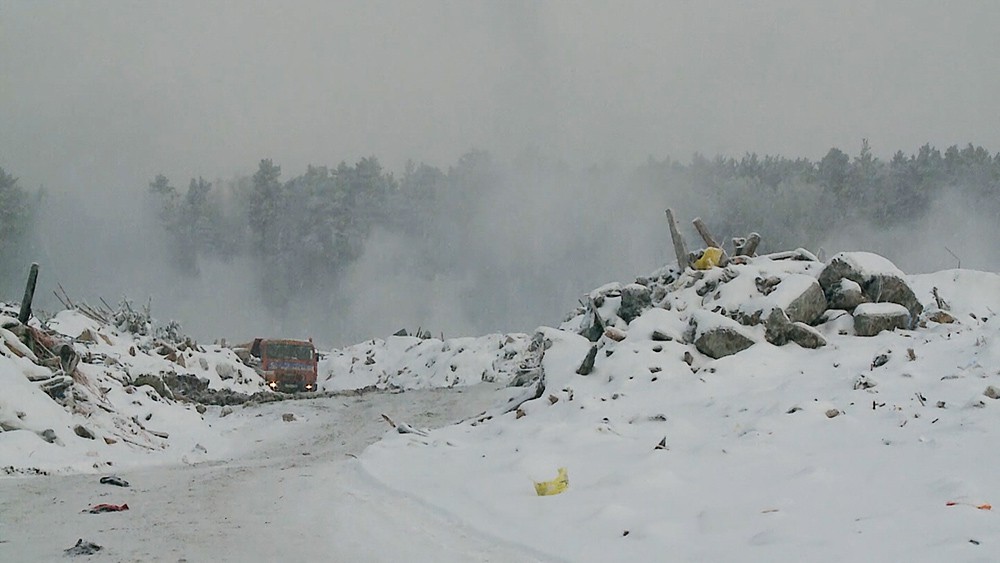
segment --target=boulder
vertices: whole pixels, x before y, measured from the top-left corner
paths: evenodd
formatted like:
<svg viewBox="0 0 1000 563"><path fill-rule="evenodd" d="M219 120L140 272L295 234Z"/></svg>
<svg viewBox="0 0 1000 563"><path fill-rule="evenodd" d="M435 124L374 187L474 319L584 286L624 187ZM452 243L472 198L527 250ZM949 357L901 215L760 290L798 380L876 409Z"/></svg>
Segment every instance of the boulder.
<svg viewBox="0 0 1000 563"><path fill-rule="evenodd" d="M791 341L804 348L814 349L826 345L826 340L816 329L802 322L792 322L782 309L774 308L765 323L765 338L768 342L777 346L783 345Z"/></svg>
<svg viewBox="0 0 1000 563"><path fill-rule="evenodd" d="M756 343L754 339L736 322L721 315L702 310L694 312L691 321L694 326L694 343L698 351L712 358L716 359L734 354L744 350Z"/></svg>
<svg viewBox="0 0 1000 563"><path fill-rule="evenodd" d="M878 303L885 302L899 304L906 308L910 317L910 324L907 328L912 327L922 312L923 307L912 290L901 277L883 275L874 277L870 282L863 287L865 295L873 302Z"/></svg>
<svg viewBox="0 0 1000 563"><path fill-rule="evenodd" d="M855 334L859 336L873 336L884 330L905 329L910 327L911 319L910 313L903 305L892 303L866 303L856 306L854 313L854 326Z"/></svg>
<svg viewBox="0 0 1000 563"><path fill-rule="evenodd" d="M843 252L834 256L821 273L818 280L828 299L834 301L834 294L842 287L841 280L847 279L860 286L865 299L874 303L896 303L906 308L909 315L907 328L911 327L921 313L923 308L913 291L904 280L905 274L888 260L878 255L865 252Z"/></svg>
<svg viewBox="0 0 1000 563"><path fill-rule="evenodd" d="M734 327L716 327L700 334L695 340L695 346L702 353L712 358L716 359L734 354L751 347L755 341Z"/></svg>
<svg viewBox="0 0 1000 563"><path fill-rule="evenodd" d="M832 284L827 292L829 308L851 311L859 305L868 301L864 294L860 285L856 282L847 278L843 278L837 283Z"/></svg>
<svg viewBox="0 0 1000 563"><path fill-rule="evenodd" d="M620 318L629 323L636 318L645 310L652 306L651 293L649 287L636 283L624 286L621 290L621 302L617 313Z"/></svg>
<svg viewBox="0 0 1000 563"><path fill-rule="evenodd" d="M826 345L826 340L819 331L812 327L801 322L795 322L790 325L788 332L788 339L804 348L811 349L815 349Z"/></svg>
<svg viewBox="0 0 1000 563"><path fill-rule="evenodd" d="M765 323L765 340L770 343L776 346L780 346L785 344L789 341L788 334L792 322L781 308L774 308Z"/></svg>
<svg viewBox="0 0 1000 563"><path fill-rule="evenodd" d="M801 322L809 324L813 323L828 307L827 299L825 293L820 285L817 281L813 280L797 297L793 298L785 309L785 313L792 322Z"/></svg>

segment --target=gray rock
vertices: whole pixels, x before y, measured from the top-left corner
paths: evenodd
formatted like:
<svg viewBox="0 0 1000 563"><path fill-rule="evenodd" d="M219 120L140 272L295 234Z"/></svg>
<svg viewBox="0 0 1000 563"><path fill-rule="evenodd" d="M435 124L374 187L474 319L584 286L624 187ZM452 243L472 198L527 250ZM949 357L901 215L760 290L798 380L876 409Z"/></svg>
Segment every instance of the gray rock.
<svg viewBox="0 0 1000 563"><path fill-rule="evenodd" d="M598 349L598 346L594 345L590 349L587 355L576 372L577 374L586 376L590 374L593 370Z"/></svg>
<svg viewBox="0 0 1000 563"><path fill-rule="evenodd" d="M765 338L769 343L780 346L790 342L794 342L803 348L815 349L826 345L826 340L816 329L801 322L792 322L782 309L774 308L768 318L765 324Z"/></svg>
<svg viewBox="0 0 1000 563"><path fill-rule="evenodd" d="M200 414L205 414L206 411L207 413L207 408L205 405L201 404L197 404L195 408L196 411Z"/></svg>
<svg viewBox="0 0 1000 563"><path fill-rule="evenodd" d="M635 319L644 311L652 306L651 294L650 290L647 286L636 283L627 285L621 289L621 303L618 310L618 316L628 323Z"/></svg>
<svg viewBox="0 0 1000 563"><path fill-rule="evenodd" d="M873 303L894 303L904 306L909 312L908 324L905 328L910 328L924 309L915 294L902 278L902 272L885 258L867 253L841 253L833 257L821 273L818 280L828 299L834 301L833 294L839 290L840 280L847 279L859 285L865 298ZM863 271L857 266L861 262L876 265L877 271Z"/></svg>
<svg viewBox="0 0 1000 563"><path fill-rule="evenodd" d="M873 302L878 303L884 302L900 304L908 310L910 317L910 324L907 328L911 328L923 311L923 307L912 290L901 277L890 275L877 275L863 287L864 295Z"/></svg>
<svg viewBox="0 0 1000 563"><path fill-rule="evenodd" d="M810 326L800 322L791 323L788 333L788 339L804 348L811 349L815 349L826 345L827 342L820 332Z"/></svg>
<svg viewBox="0 0 1000 563"><path fill-rule="evenodd" d="M654 330L652 333L651 338L653 341L662 342L675 340L671 336L662 331L658 330Z"/></svg>
<svg viewBox="0 0 1000 563"><path fill-rule="evenodd" d="M983 394L988 397L992 399L1000 399L1000 389L995 386L991 385L986 388Z"/></svg>
<svg viewBox="0 0 1000 563"><path fill-rule="evenodd" d="M39 434L42 439L49 443L55 443L58 439L57 435L53 429L46 429Z"/></svg>
<svg viewBox="0 0 1000 563"><path fill-rule="evenodd" d="M282 420L285 422L292 422L296 420L295 414L291 413L283 413L282 416Z"/></svg>
<svg viewBox="0 0 1000 563"><path fill-rule="evenodd" d="M828 307L827 299L824 291L818 282L813 282L800 296L793 299L784 311L792 322L802 322L808 324L813 323Z"/></svg>
<svg viewBox="0 0 1000 563"><path fill-rule="evenodd" d="M748 348L757 342L735 321L717 313L701 310L693 311L690 322L689 338L700 352L712 358L716 359L737 353Z"/></svg>
<svg viewBox="0 0 1000 563"><path fill-rule="evenodd" d="M838 283L833 284L827 292L827 296L829 304L829 308L836 309L841 309L851 311L857 306L868 301L864 295L861 286L857 283L849 279L845 278Z"/></svg>
<svg viewBox="0 0 1000 563"><path fill-rule="evenodd" d="M865 303L855 308L854 315L854 326L855 334L859 336L873 336L884 330L905 329L910 327L911 319L909 311L902 305L890 303Z"/></svg>
<svg viewBox="0 0 1000 563"><path fill-rule="evenodd" d="M767 342L780 347L789 341L788 334L792 324L785 312L779 308L774 308L765 323L765 338Z"/></svg>
<svg viewBox="0 0 1000 563"><path fill-rule="evenodd" d="M699 352L716 359L738 353L752 346L756 342L735 328L722 326L713 328L703 332L697 337L694 343Z"/></svg>
<svg viewBox="0 0 1000 563"><path fill-rule="evenodd" d="M233 409L232 407L227 405L222 408L220 412L220 418L225 417L233 413Z"/></svg>
<svg viewBox="0 0 1000 563"><path fill-rule="evenodd" d="M95 436L91 430L82 425L76 425L73 429L74 433L78 436L84 438L92 440L95 439Z"/></svg>

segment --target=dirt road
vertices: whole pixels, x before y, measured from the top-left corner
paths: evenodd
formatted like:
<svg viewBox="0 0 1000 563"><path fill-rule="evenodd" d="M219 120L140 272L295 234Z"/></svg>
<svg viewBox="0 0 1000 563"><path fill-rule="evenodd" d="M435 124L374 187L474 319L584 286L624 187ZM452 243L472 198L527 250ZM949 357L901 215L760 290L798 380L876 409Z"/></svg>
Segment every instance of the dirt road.
<svg viewBox="0 0 1000 563"><path fill-rule="evenodd" d="M312 561L511 562L544 560L522 546L511 545L485 535L416 500L391 491L369 477L354 457L390 429L380 414L421 427L436 427L481 412L496 399L496 388L481 385L470 388L289 401L246 408L216 422L243 452L231 459L192 465L150 468L121 474L133 485L128 489L98 484L99 474L0 479L0 560L7 562L67 561L64 551L82 537L105 547L95 556L75 558L90 561L208 561ZM129 511L103 514L84 514L80 510L98 503L129 504ZM282 414L294 415L293 422L282 421Z"/></svg>

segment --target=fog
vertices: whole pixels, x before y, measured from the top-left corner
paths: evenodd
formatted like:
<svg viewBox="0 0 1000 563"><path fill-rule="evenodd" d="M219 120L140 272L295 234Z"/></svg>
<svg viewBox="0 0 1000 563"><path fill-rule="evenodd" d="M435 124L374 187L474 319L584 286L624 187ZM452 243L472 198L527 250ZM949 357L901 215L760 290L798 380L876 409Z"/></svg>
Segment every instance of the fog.
<svg viewBox="0 0 1000 563"><path fill-rule="evenodd" d="M419 327L448 336L533 328L558 322L583 292L611 280L627 281L672 259L662 209L672 205L686 221L700 214L711 224L715 208L697 194L625 188L627 175L649 157L688 160L693 154L738 156L750 152L819 159L833 146L854 154L864 138L881 158L928 143L941 148L972 143L1000 151L1000 61L995 54L1000 5L982 3L896 2L582 2L240 2L129 3L104 1L0 3L0 162L25 188L46 190L40 249L39 307L56 308L52 292L58 283L76 300L151 299L154 317L175 319L200 339L242 339L262 334L312 336L325 345L340 345ZM527 156L551 164L553 172L525 174L461 209L462 220L475 225L455 246L439 249L462 266L431 278L412 274L413 243L395 233L377 231L332 293L304 296L279 313L259 306L258 265L247 259L203 260L198 278L183 277L169 268L161 229L146 213L143 197L154 175L164 173L179 187L198 175L211 181L251 175L263 157L281 165L284 180L303 173L308 165L334 165L374 155L399 176L408 159L447 169L472 148L486 150L504 167L516 170ZM881 231L852 225L820 244L828 252L861 247L883 252L908 272L958 266L998 270L995 218L974 210L977 202L942 194L928 218Z"/></svg>

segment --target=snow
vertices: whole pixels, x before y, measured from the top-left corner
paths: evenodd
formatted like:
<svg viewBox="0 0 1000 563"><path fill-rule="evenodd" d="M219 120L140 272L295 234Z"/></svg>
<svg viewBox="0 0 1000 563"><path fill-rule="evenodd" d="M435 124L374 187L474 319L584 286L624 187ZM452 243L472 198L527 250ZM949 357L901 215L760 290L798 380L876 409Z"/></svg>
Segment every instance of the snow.
<svg viewBox="0 0 1000 563"><path fill-rule="evenodd" d="M840 260L850 265L861 274L864 280L868 280L878 275L890 275L902 278L907 276L900 270L889 260L877 254L857 251L859 252L841 252L834 256L832 260Z"/></svg>
<svg viewBox="0 0 1000 563"><path fill-rule="evenodd" d="M744 327L730 317L782 306L816 280L822 263L761 258L744 264L681 275L667 268L650 277L667 290L630 324L616 316L622 284L609 284L590 293L603 320L621 330L625 338L590 341L576 333L589 321L581 310L557 327L539 327L535 333L447 339L390 337L327 352L320 366L321 389L342 394L224 409L211 405L201 414L189 403L159 398L151 387L129 387L132 376L173 370L208 378L212 387L251 392L262 385L228 348L204 345L184 352L183 367L153 352L142 339L113 331L68 311L52 323L67 335L98 334L97 342L75 345L95 361L80 364L86 400L64 409L24 375L40 376L37 365L0 345L0 423L0 466L11 466L14 477L0 480L0 514L17 516L0 519L0 560L59 560L79 536L108 547L96 560L635 561L989 561L998 547L995 467L1000 464L1000 402L984 393L1000 382L1000 275L962 270L903 277L925 305L934 305L934 287L958 321L856 338L848 311L827 311L817 328L829 342L817 350L771 345L761 338L762 327ZM755 336L756 345L714 361L690 345L692 320L701 331L725 325ZM868 275L899 272L886 259L868 253L842 253ZM532 483L552 479L564 466L570 486L559 495L537 496ZM106 515L82 515L79 510L98 502L128 502L132 511ZM134 487L122 490L96 485L96 473L122 472ZM593 370L586 376L575 373L593 346L599 347ZM524 388L506 386L527 372L544 378ZM97 441L77 437L71 427L82 422L98 434ZM756 290L757 278L781 280L767 296ZM59 441L49 445L38 434L53 428ZM143 427L170 433L167 440L143 431ZM904 309L881 302L860 307ZM141 443L105 443L104 436ZM50 472L49 476L28 476L33 468Z"/></svg>
<svg viewBox="0 0 1000 563"><path fill-rule="evenodd" d="M904 306L893 303L862 303L856 307L855 314L877 317L878 316L890 316L909 315L908 311Z"/></svg>

